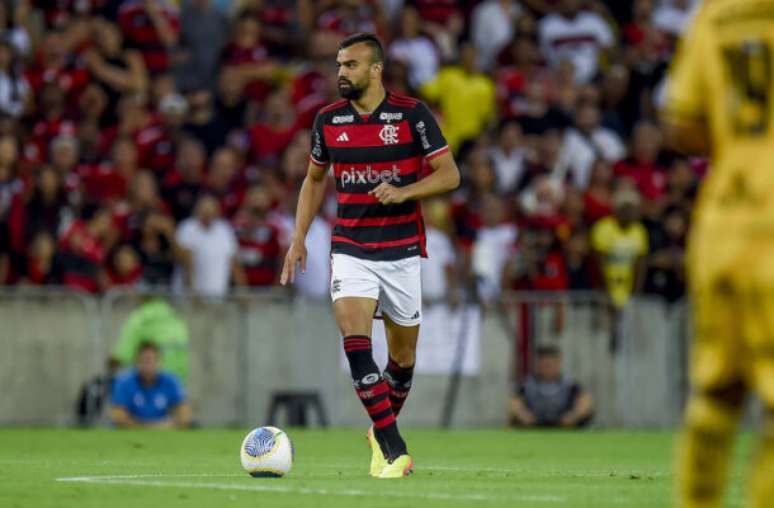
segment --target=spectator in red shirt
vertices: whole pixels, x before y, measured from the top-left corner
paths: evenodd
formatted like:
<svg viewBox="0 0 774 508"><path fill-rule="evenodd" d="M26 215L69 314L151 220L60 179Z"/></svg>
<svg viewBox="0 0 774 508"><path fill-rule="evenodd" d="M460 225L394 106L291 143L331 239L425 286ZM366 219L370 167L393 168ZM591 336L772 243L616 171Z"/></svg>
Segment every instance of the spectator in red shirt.
<svg viewBox="0 0 774 508"><path fill-rule="evenodd" d="M282 254L280 247L280 232L278 228L267 221L267 215L272 205L272 199L270 193L263 186L253 186L247 192L244 204L234 220L234 226L238 241L239 249L238 257L243 267L248 287L271 286L277 281Z"/></svg>
<svg viewBox="0 0 774 508"><path fill-rule="evenodd" d="M69 42L62 32L53 31L47 33L40 46L41 51L36 59L36 63L29 71L26 77L35 93L39 94L46 84L52 84L59 88L69 100L75 99L89 82L89 73L78 58L70 52ZM40 105L39 110L45 111Z"/></svg>
<svg viewBox="0 0 774 508"><path fill-rule="evenodd" d="M237 81L243 88L245 94L256 102L260 102L268 95L272 88L270 81L277 68L277 64L269 58L268 51L261 43L261 24L258 18L251 13L245 13L237 19L232 40L225 49L223 54L222 63L224 70L231 73L231 78Z"/></svg>
<svg viewBox="0 0 774 508"><path fill-rule="evenodd" d="M133 287L139 284L142 278L143 272L143 267L139 255L131 245L125 244L117 247L111 254L107 272L109 281L111 287Z"/></svg>
<svg viewBox="0 0 774 508"><path fill-rule="evenodd" d="M180 26L177 8L165 0L126 0L119 8L117 21L125 37L127 46L140 51L144 59L146 67L153 76L167 71L170 66L170 51L178 44Z"/></svg>
<svg viewBox="0 0 774 508"><path fill-rule="evenodd" d="M642 121L635 126L631 147L631 156L619 162L614 167L615 175L631 179L635 184L640 194L647 200L657 200L664 195L666 187L666 175L665 168L660 164L659 157L661 151L662 141L661 133L658 127L650 121Z"/></svg>
<svg viewBox="0 0 774 508"><path fill-rule="evenodd" d="M159 108L161 116L161 125L151 125L137 134L137 142L140 153L141 164L145 167L152 169L159 179L163 179L174 167L178 142L184 134L183 128L188 110L187 102L184 97L178 94L165 95L160 101Z"/></svg>
<svg viewBox="0 0 774 508"><path fill-rule="evenodd" d="M65 104L66 98L63 90L55 84L50 83L43 86L39 99L39 116L32 128L32 140L25 146L24 153L25 161L30 164L39 164L47 160L49 145L54 138L60 135L74 136L76 132L76 124L66 116Z"/></svg>
<svg viewBox="0 0 774 508"><path fill-rule="evenodd" d="M564 257L554 229L550 226L546 225L526 233L521 245L526 278L529 289L540 290L567 290L569 285L567 270Z"/></svg>
<svg viewBox="0 0 774 508"><path fill-rule="evenodd" d="M62 255L63 284L69 288L94 293L104 290L108 285L104 267L107 249L107 242L111 226L111 216L107 208L100 208L95 205L86 205L83 210L80 219L73 222L63 235L59 242L59 250Z"/></svg>
<svg viewBox="0 0 774 508"><path fill-rule="evenodd" d="M24 284L36 285L59 284L62 282L62 272L61 257L57 252L56 242L50 233L41 231L33 237L28 250L26 258L19 268L19 283Z"/></svg>
<svg viewBox="0 0 774 508"><path fill-rule="evenodd" d="M586 222L591 225L598 220L613 213L612 201L614 178L613 171L609 163L602 159L598 159L593 165L591 174L589 184L584 194L584 200L586 215Z"/></svg>
<svg viewBox="0 0 774 508"><path fill-rule="evenodd" d="M293 139L297 129L294 112L288 101L287 94L281 91L274 93L267 99L261 120L250 128L248 132L250 140L250 144L253 158L258 162L276 162Z"/></svg>
<svg viewBox="0 0 774 508"><path fill-rule="evenodd" d="M110 159L97 164L83 165L79 168L79 175L82 181L84 192L88 201L106 204L114 203L126 196L129 184L139 170L137 150L131 138L124 136L117 139L113 144L111 151Z"/></svg>
<svg viewBox="0 0 774 508"><path fill-rule="evenodd" d="M532 38L525 36L517 36L508 48L503 60L507 60L507 64L498 70L496 76L497 95L501 112L505 116L511 116L516 117L529 112L529 105L526 97L528 86L533 84L542 90L543 96L551 100L555 92L551 74L544 66L540 65L540 55L535 42Z"/></svg>

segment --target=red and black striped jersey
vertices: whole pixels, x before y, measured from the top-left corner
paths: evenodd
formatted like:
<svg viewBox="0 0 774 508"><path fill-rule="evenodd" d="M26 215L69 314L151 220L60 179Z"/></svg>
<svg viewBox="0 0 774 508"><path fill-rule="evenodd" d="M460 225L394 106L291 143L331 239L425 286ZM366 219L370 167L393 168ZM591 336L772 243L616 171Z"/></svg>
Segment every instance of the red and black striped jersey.
<svg viewBox="0 0 774 508"><path fill-rule="evenodd" d="M335 177L338 205L336 222L332 235L332 252L373 260L395 260L418 255L426 256L424 227L419 202L410 200L400 204L384 205L367 193L384 181L400 188L416 182L424 159L431 159L448 151L448 145L428 107L418 100L388 92L385 98L375 110L367 115L360 115L348 100L340 100L321 109L317 114L312 133L311 162L322 167L330 166Z"/></svg>

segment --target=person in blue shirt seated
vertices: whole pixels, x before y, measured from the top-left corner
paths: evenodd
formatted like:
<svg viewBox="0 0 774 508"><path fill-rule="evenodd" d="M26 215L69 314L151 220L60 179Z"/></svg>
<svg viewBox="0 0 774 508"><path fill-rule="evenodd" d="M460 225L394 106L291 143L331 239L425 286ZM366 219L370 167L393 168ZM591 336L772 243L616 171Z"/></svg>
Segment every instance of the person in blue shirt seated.
<svg viewBox="0 0 774 508"><path fill-rule="evenodd" d="M123 428L184 428L190 425L191 411L180 381L174 374L160 371L160 351L157 345L151 342L141 342L136 357L136 367L124 372L116 379L113 387L111 403L111 418L116 427Z"/></svg>

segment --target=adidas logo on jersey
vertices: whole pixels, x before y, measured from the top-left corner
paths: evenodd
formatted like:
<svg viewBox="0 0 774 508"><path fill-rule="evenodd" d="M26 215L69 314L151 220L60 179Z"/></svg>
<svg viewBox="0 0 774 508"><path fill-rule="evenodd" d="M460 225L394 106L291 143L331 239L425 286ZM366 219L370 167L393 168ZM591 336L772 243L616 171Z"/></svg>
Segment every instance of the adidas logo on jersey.
<svg viewBox="0 0 774 508"><path fill-rule="evenodd" d="M349 141L349 138L346 132L341 133L336 139L336 141L342 142L345 141Z"/></svg>

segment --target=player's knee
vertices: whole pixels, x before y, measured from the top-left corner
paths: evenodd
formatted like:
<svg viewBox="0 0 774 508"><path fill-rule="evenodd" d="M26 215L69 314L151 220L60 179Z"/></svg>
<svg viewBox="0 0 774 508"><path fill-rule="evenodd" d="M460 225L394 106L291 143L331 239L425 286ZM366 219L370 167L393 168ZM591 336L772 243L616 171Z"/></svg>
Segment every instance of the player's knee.
<svg viewBox="0 0 774 508"><path fill-rule="evenodd" d="M390 351L390 358L400 367L406 369L413 367L415 363L415 350L411 347L406 346L402 347L394 348Z"/></svg>
<svg viewBox="0 0 774 508"><path fill-rule="evenodd" d="M354 335L368 335L369 333L368 327L362 318L362 317L353 313L338 313L337 318L339 327L344 337Z"/></svg>

